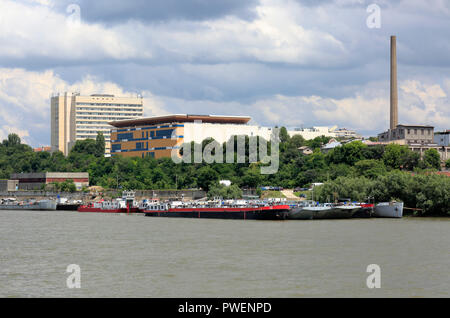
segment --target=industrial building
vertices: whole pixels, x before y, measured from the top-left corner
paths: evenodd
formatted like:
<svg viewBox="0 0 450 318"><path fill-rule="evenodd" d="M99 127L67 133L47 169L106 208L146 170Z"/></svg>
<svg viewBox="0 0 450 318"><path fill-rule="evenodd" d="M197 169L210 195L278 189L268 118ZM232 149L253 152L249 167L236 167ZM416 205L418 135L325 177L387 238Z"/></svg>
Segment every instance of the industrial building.
<svg viewBox="0 0 450 318"><path fill-rule="evenodd" d="M81 190L84 187L89 187L89 173L85 172L77 173L73 173L47 172L41 173L15 173L11 174L11 180L18 180L18 190L41 190L43 185L54 183L60 183L64 182L68 180L72 180L76 186L77 190Z"/></svg>
<svg viewBox="0 0 450 318"><path fill-rule="evenodd" d="M205 139L212 138L221 144L228 141L230 137L238 135L259 136L267 140L271 138L272 129L258 126L247 125L251 118L243 116L188 115L183 114L171 115L130 120L111 122L110 124L115 127L111 132L111 141L112 145L111 154L132 157L139 156L143 157L150 156L155 158L170 157L173 149L178 149L182 144L191 142L200 143Z"/></svg>
<svg viewBox="0 0 450 318"><path fill-rule="evenodd" d="M133 97L117 97L113 95L97 94L89 96L82 96L78 93L70 94L64 93L64 95L56 95L51 98L51 146L53 151L59 150L67 155L77 140L91 139L95 139L98 132L102 132L105 137L105 150L106 154L110 154L110 133L111 127L108 123L112 121L141 118L143 114L143 99L141 96Z"/></svg>
<svg viewBox="0 0 450 318"><path fill-rule="evenodd" d="M17 180L0 180L0 192L11 192L16 191L20 188L18 187L19 181Z"/></svg>
<svg viewBox="0 0 450 318"><path fill-rule="evenodd" d="M450 147L444 144L446 139L444 137L442 144L436 142L434 131L434 127L429 125L406 125L398 123L398 99L397 76L397 63L396 36L391 36L390 69L391 76L390 81L390 129L378 135L379 141L383 143L394 143L408 146L410 150L420 153L422 156L427 149L436 149L440 155L442 161L447 161L450 157Z"/></svg>
<svg viewBox="0 0 450 318"><path fill-rule="evenodd" d="M449 147L450 145L450 130L446 130L448 131L440 132L436 132L434 135L434 142L439 146Z"/></svg>
<svg viewBox="0 0 450 318"><path fill-rule="evenodd" d="M434 127L426 125L397 125L396 128L390 130L386 132L379 134L379 141L391 141L402 140L404 144L421 144L423 145L434 144Z"/></svg>

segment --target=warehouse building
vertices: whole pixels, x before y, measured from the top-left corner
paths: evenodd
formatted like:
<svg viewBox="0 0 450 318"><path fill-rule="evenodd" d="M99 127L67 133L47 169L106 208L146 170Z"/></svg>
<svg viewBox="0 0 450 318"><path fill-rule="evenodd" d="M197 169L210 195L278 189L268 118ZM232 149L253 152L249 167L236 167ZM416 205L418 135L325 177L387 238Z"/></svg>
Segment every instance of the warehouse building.
<svg viewBox="0 0 450 318"><path fill-rule="evenodd" d="M15 173L11 174L11 179L19 181L18 188L20 190L41 190L43 185L54 183L60 183L64 182L68 180L72 180L76 186L77 190L81 190L84 187L89 187L89 173L85 172L78 173L54 172L44 172L42 173Z"/></svg>
<svg viewBox="0 0 450 318"><path fill-rule="evenodd" d="M13 192L18 190L18 186L19 182L18 180L0 180L0 192Z"/></svg>

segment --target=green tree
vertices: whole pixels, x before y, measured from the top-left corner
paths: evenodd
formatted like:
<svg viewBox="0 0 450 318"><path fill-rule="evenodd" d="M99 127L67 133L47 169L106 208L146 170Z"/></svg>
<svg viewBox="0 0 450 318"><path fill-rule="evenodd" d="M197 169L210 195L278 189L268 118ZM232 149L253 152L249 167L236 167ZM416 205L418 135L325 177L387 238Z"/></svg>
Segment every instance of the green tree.
<svg viewBox="0 0 450 318"><path fill-rule="evenodd" d="M98 157L103 157L105 154L105 139L103 133L99 131L97 134L96 141L97 152L96 155Z"/></svg>
<svg viewBox="0 0 450 318"><path fill-rule="evenodd" d="M207 194L208 198L220 197L224 199L241 199L243 194L242 191L238 186L234 184L228 187L224 185L218 184L212 184Z"/></svg>
<svg viewBox="0 0 450 318"><path fill-rule="evenodd" d="M219 177L218 173L214 170L208 166L204 166L198 170L198 175L197 182L198 186L204 190L204 191L208 191L211 185L212 184L218 181Z"/></svg>
<svg viewBox="0 0 450 318"><path fill-rule="evenodd" d="M386 167L385 167L383 162L378 160L370 159L372 160L364 160L358 161L355 165L355 167L359 175L364 177L373 179L380 175L384 175L386 172Z"/></svg>
<svg viewBox="0 0 450 318"><path fill-rule="evenodd" d="M21 139L17 134L13 133L12 133L10 134L9 134L7 139L5 140L3 140L3 145L7 147L13 147L17 146L21 144Z"/></svg>
<svg viewBox="0 0 450 318"><path fill-rule="evenodd" d="M421 164L423 168L430 168L440 170L441 166L441 163L440 156L437 150L433 148L432 148L425 151Z"/></svg>

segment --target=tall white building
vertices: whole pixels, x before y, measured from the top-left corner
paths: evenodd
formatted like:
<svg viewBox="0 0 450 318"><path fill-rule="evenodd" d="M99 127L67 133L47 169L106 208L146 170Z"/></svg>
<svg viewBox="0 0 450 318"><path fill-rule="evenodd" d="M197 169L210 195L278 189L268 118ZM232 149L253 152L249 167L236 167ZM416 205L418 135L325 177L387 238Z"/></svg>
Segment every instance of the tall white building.
<svg viewBox="0 0 450 318"><path fill-rule="evenodd" d="M91 139L95 139L98 132L102 132L105 138L106 146L105 153L110 155L111 145L110 131L112 127L108 123L112 121L141 118L143 115L143 98L139 96L135 97L115 97L114 95L96 94L89 96L82 96L78 93L72 94L65 93L64 95L58 95L51 98L51 145L53 151L58 150L67 155L77 140Z"/></svg>

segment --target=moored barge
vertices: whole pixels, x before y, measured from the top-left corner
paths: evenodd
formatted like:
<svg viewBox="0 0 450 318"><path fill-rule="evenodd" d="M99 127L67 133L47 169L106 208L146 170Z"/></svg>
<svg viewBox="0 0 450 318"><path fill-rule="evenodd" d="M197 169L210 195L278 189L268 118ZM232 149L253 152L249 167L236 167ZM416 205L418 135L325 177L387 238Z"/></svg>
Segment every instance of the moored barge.
<svg viewBox="0 0 450 318"><path fill-rule="evenodd" d="M146 216L153 217L193 218L226 219L240 219L244 220L248 219L261 220L285 220L290 209L289 205L269 205L261 206L255 205L229 206L225 205L209 206L188 206L164 204L160 203L161 204L155 204L147 205L142 211Z"/></svg>

